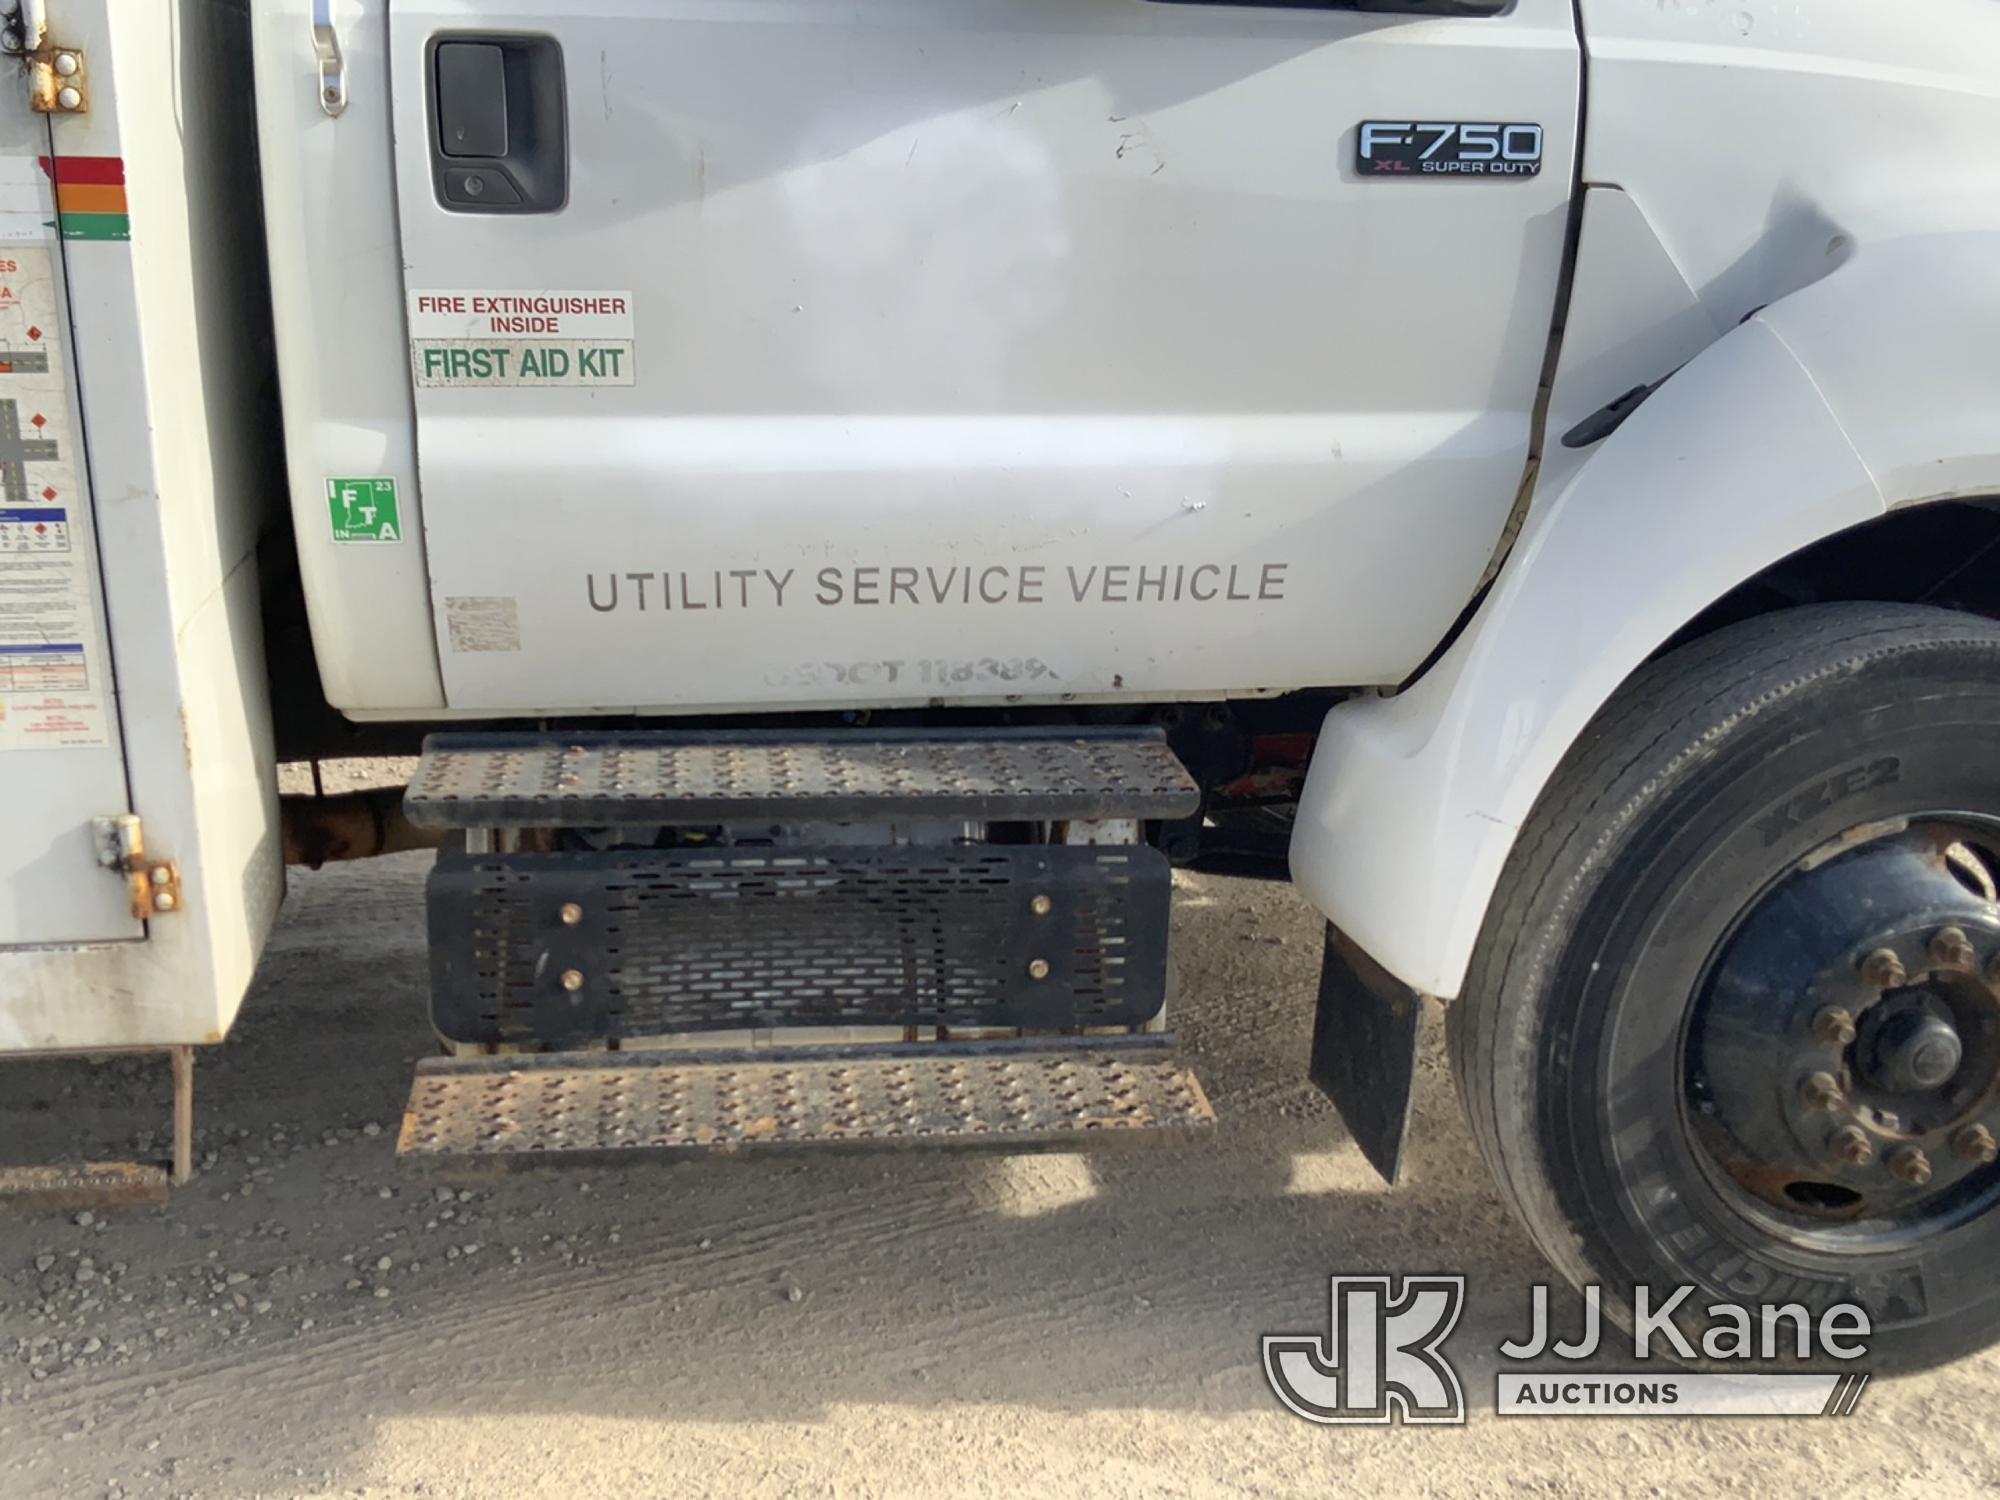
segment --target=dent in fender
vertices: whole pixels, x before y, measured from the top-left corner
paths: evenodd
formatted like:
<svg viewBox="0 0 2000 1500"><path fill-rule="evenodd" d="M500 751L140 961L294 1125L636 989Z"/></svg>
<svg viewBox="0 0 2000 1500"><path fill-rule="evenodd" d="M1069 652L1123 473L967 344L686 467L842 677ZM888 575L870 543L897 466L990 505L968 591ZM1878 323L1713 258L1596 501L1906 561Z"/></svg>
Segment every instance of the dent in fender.
<svg viewBox="0 0 2000 1500"><path fill-rule="evenodd" d="M1328 715L1304 790L1290 853L1293 878L1314 906L1389 973L1419 992L1451 999L1461 989L1490 897L1521 825L1567 749L1617 686L1672 634L1734 585L1797 548L1883 512L1883 498L1810 376L1766 316L1733 330L1674 377L1530 515L1522 540L1474 620L1431 672L1400 697L1343 703Z"/></svg>
<svg viewBox="0 0 2000 1500"><path fill-rule="evenodd" d="M1977 229L1867 241L1833 273L1768 308L1697 356L1532 510L1521 541L1471 625L1424 678L1401 697L1347 703L1330 713L1304 791L1291 853L1294 879L1322 913L1391 974L1418 991L1449 999L1460 993L1492 893L1519 830L1569 746L1627 676L1704 607L1785 555L1895 507L2000 492L2000 231Z"/></svg>

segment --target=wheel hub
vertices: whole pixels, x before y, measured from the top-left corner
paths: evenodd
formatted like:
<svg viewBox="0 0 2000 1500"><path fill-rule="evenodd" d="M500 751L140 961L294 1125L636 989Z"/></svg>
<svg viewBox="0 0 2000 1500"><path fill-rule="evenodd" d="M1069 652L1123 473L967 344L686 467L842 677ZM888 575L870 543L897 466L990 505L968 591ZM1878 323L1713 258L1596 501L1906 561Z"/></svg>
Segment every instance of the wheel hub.
<svg viewBox="0 0 2000 1500"><path fill-rule="evenodd" d="M1861 1079L1876 1089L1892 1093L1912 1093L1940 1089L1950 1081L1963 1061L1964 1045L1948 1008L1927 991L1883 999L1864 1016L1856 1067Z"/></svg>
<svg viewBox="0 0 2000 1500"><path fill-rule="evenodd" d="M1796 1221L1954 1219L2000 1191L1993 1144L2000 1127L2000 908L1994 874L2000 831L1961 817L1939 815L1851 833L1794 865L1753 905L1721 947L1690 1017L1685 1044L1685 1079L1692 1133L1728 1185L1755 1212Z"/></svg>

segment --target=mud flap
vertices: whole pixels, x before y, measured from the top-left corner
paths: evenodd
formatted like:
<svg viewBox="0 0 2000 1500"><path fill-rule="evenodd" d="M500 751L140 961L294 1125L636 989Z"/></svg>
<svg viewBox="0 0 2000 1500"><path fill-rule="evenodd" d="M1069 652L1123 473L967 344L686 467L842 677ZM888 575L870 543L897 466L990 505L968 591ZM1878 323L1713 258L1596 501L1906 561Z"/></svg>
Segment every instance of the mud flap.
<svg viewBox="0 0 2000 1500"><path fill-rule="evenodd" d="M1327 930L1310 1063L1310 1079L1331 1099L1365 1157L1392 1186L1399 1178L1410 1120L1422 996L1396 979L1329 923Z"/></svg>

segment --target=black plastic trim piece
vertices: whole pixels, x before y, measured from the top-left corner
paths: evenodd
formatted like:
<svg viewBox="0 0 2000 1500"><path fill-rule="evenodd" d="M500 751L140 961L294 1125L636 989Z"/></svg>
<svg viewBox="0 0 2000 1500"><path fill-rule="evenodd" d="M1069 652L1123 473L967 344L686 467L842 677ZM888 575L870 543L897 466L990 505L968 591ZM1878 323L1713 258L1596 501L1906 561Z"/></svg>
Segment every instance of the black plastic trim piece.
<svg viewBox="0 0 2000 1500"><path fill-rule="evenodd" d="M565 61L559 41L546 34L443 32L431 37L424 51L425 103L434 191L438 204L448 212L480 214L542 214L560 211L568 202L569 174ZM470 143L490 145L496 134L504 144L501 155L465 154L463 142L444 139L442 89L486 87L498 81L499 97L486 103L501 116ZM498 52L499 76L496 81L490 67L471 65L489 49Z"/></svg>

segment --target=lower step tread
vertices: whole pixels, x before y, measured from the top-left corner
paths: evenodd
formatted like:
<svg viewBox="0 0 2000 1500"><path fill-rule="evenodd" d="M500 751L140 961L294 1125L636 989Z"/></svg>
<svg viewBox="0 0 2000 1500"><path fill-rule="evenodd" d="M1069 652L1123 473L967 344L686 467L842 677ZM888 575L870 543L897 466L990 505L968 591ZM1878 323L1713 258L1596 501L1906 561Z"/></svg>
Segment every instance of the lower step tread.
<svg viewBox="0 0 2000 1500"><path fill-rule="evenodd" d="M1198 1081L1160 1037L1133 1040L1079 1039L1078 1046L1025 1042L793 1047L751 1052L628 1052L429 1059L419 1064L398 1145L401 1157L458 1159L502 1168L561 1159L726 1152L785 1147L979 1144L1004 1149L1080 1148L1123 1138L1187 1135L1213 1127L1214 1113Z"/></svg>

